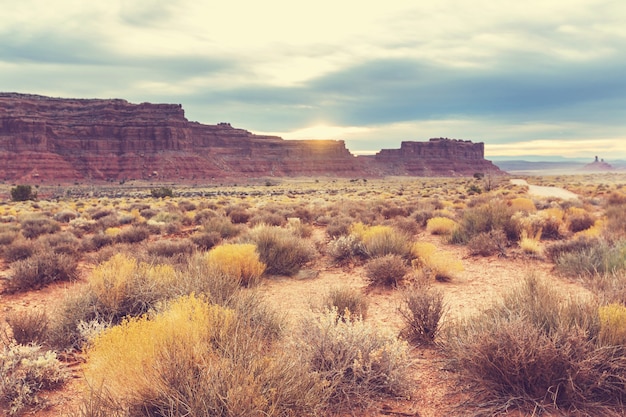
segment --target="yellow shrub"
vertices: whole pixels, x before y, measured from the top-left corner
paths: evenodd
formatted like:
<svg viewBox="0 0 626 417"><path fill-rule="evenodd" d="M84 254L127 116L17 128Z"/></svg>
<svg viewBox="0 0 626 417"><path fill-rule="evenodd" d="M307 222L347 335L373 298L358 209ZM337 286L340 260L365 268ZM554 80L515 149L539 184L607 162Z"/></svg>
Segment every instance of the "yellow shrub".
<svg viewBox="0 0 626 417"><path fill-rule="evenodd" d="M240 280L243 285L247 286L256 284L265 270L266 265L260 261L259 255L254 244L223 244L212 249L207 255L207 261L220 271L236 280Z"/></svg>
<svg viewBox="0 0 626 417"><path fill-rule="evenodd" d="M509 204L514 211L521 211L531 213L536 211L536 207L533 201L530 199L522 197L517 197L509 200Z"/></svg>
<svg viewBox="0 0 626 417"><path fill-rule="evenodd" d="M169 265L152 265L145 263L138 263L136 259L127 257L123 254L116 254L112 258L96 267L89 278L89 289L97 298L100 305L112 314L123 316L127 314L135 314L140 313L144 311L134 311L132 306L137 306L141 304L146 306L160 298L176 280L176 274L174 268Z"/></svg>
<svg viewBox="0 0 626 417"><path fill-rule="evenodd" d="M548 208L540 211L539 214L545 218L553 218L559 221L563 221L565 216L565 212L562 208L558 207L550 207Z"/></svg>
<svg viewBox="0 0 626 417"><path fill-rule="evenodd" d="M581 236L589 238L593 238L600 237L604 229L605 225L605 220L599 219L594 222L593 226L587 229L576 233L575 236Z"/></svg>
<svg viewBox="0 0 626 417"><path fill-rule="evenodd" d="M435 235L445 235L449 234L457 227L457 223L453 220L449 218L445 217L433 217L427 221L427 231Z"/></svg>
<svg viewBox="0 0 626 417"><path fill-rule="evenodd" d="M114 398L133 403L135 398L156 396L159 388L155 387L159 366L160 355L166 352L177 353L176 347L187 352L190 350L199 357L225 337L231 330L230 326L233 320L233 311L222 307L209 304L203 300L192 295L181 298L175 301L164 311L150 319L145 316L129 319L104 331L94 339L87 353L87 360L84 371L89 386L101 388Z"/></svg>
<svg viewBox="0 0 626 417"><path fill-rule="evenodd" d="M117 227L110 227L106 229L104 233L108 236L115 237L121 233L121 228Z"/></svg>
<svg viewBox="0 0 626 417"><path fill-rule="evenodd" d="M392 254L404 256L408 253L409 249L408 239L406 235L390 226L381 225L369 226L359 222L354 224L350 228L350 233L362 242L368 256L372 258Z"/></svg>
<svg viewBox="0 0 626 417"><path fill-rule="evenodd" d="M626 307L619 304L612 304L599 307L600 330L599 335L600 342L604 345L613 345L626 344Z"/></svg>
<svg viewBox="0 0 626 417"><path fill-rule="evenodd" d="M541 247L539 243L541 236L541 229L533 236L528 234L526 230L522 230L520 239L519 244L520 248L526 253L536 255L540 254L542 251Z"/></svg>
<svg viewBox="0 0 626 417"><path fill-rule="evenodd" d="M574 217L583 216L587 214L587 212L584 208L576 207L569 207L567 211L567 216L570 217Z"/></svg>
<svg viewBox="0 0 626 417"><path fill-rule="evenodd" d="M412 263L413 267L424 270L433 274L436 279L441 280L447 280L455 278L458 274L464 270L461 261L453 259L453 254L449 252L438 249L434 244L427 242L415 242L411 247L411 255L415 258Z"/></svg>

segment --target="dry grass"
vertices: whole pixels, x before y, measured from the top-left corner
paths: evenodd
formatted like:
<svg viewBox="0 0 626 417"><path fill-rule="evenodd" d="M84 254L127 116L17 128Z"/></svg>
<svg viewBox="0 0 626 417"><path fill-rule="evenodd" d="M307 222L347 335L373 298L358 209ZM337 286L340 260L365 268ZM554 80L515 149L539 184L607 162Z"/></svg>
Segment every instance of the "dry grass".
<svg viewBox="0 0 626 417"><path fill-rule="evenodd" d="M255 245L251 244L223 244L212 249L207 255L207 260L209 265L238 282L247 287L256 285L259 281L266 268L265 264L261 262Z"/></svg>
<svg viewBox="0 0 626 417"><path fill-rule="evenodd" d="M56 254L50 251L43 251L37 253L26 259L14 263L13 271L9 278L6 282L3 290L8 293L13 293L27 291L42 288L54 282L63 281L74 281L77 277L77 270L78 264L75 258L62 254Z"/></svg>
<svg viewBox="0 0 626 417"><path fill-rule="evenodd" d="M399 283L403 280L405 276L409 271L405 261L402 257L394 254L390 254L374 258L368 261L365 265L366 276L371 285L377 285L391 287L397 287Z"/></svg>
<svg viewBox="0 0 626 417"><path fill-rule="evenodd" d="M559 409L569 415L593 416L624 412L622 405L626 395L626 351L624 345L605 344L598 336L602 328L596 304L591 299L574 299L562 297L550 284L530 276L521 286L505 296L503 303L475 317L458 322L446 333L444 346L451 362L451 366L472 389L471 414L483 416L495 415L516 407L524 412L540 413Z"/></svg>
<svg viewBox="0 0 626 417"><path fill-rule="evenodd" d="M400 334L404 339L414 344L433 344L441 329L441 319L445 312L444 297L443 292L432 288L426 281L421 281L403 291L403 301L399 309L399 313L404 323L404 327Z"/></svg>
<svg viewBox="0 0 626 417"><path fill-rule="evenodd" d="M62 385L69 375L65 367L57 358L56 354L51 351L42 351L39 346L13 344L8 346L3 346L0 352L0 408L10 416L22 414L27 408L35 408L44 406L45 402L40 395L41 391L55 389Z"/></svg>
<svg viewBox="0 0 626 417"><path fill-rule="evenodd" d="M260 259L266 266L266 270L268 274L286 275L291 276L295 274L308 262L312 260L316 252L309 242L294 235L288 230L275 226L259 225L250 230L247 239L256 244Z"/></svg>

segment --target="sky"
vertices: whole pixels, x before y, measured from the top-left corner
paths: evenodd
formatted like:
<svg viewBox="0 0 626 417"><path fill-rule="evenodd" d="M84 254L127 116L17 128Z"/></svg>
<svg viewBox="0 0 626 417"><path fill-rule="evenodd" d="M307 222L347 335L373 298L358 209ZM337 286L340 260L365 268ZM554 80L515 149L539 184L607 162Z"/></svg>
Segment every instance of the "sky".
<svg viewBox="0 0 626 417"><path fill-rule="evenodd" d="M222 121L254 133L278 135L286 139L342 139L354 154L374 153L382 148L398 148L402 140L424 141L436 136L484 142L486 158L514 158L530 155L560 157L626 159L626 2L622 0L489 0L387 1L319 0L306 2L275 0L254 1L140 0L0 0L0 91L28 93L67 98L122 98L134 103L149 102L182 104L188 119L211 125Z"/></svg>

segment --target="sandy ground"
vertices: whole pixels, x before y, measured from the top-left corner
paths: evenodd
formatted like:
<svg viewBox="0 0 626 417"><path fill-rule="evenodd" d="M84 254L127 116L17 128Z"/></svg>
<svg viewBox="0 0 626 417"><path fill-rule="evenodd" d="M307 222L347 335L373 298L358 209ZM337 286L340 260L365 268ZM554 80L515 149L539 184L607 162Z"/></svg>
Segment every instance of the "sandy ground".
<svg viewBox="0 0 626 417"><path fill-rule="evenodd" d="M423 232L414 239L432 242L440 249L450 252L454 258L462 261L465 270L450 282L434 282L434 286L444 292L448 312L443 320L450 321L474 315L498 299L513 286L522 281L529 271L533 271L548 279L565 294L587 292L582 287L552 274L552 265L543 260L513 253L508 257L468 257L466 247L444 244L441 239ZM397 289L368 288L363 267L358 265L336 266L327 257L321 256L297 277L271 277L264 280L258 289L270 304L284 313L288 324L295 326L301 318L320 306L323 298L331 288L346 286L362 290L369 302L368 320L378 326L399 331L402 325L397 309L401 302L401 292ZM443 368L441 352L433 348L416 347L411 350L414 362L410 371L416 387L410 398L382 400L371 412L354 414L365 416L402 415L407 416L436 417L459 414L453 410L464 398L451 373ZM81 279L76 284L56 284L42 290L13 295L0 294L0 318L10 310L32 308L43 308L50 312L68 291L79 291L90 271L84 270ZM79 364L72 363L73 377L63 389L48 395L50 407L46 410L31 414L37 417L48 417L64 415L78 404L83 388ZM572 193L552 187L537 187L541 189L549 188L552 196L561 196ZM327 240L323 229L316 229L313 237L316 241ZM0 275L8 275L8 267L0 262Z"/></svg>
<svg viewBox="0 0 626 417"><path fill-rule="evenodd" d="M565 200L570 199L578 199L578 195L574 193L559 187L540 186L528 184L527 180L519 179L510 179L511 183L515 185L526 186L528 187L528 193L535 196L542 197L551 197L560 198Z"/></svg>

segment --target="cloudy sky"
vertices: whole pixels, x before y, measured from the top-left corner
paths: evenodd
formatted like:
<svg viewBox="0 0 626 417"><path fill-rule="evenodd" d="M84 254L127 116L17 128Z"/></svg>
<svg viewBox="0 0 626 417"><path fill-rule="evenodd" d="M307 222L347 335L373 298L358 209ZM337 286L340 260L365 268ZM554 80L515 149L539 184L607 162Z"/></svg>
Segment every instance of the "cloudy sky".
<svg viewBox="0 0 626 417"><path fill-rule="evenodd" d="M122 98L135 102L182 103L188 119L211 125L223 121L256 133L271 133L287 138L342 138L355 154L398 147L402 140L426 140L432 137L459 138L485 142L487 158L524 155L626 158L626 2L622 0L454 0L420 1L389 0L373 2L346 0L287 1L105 0L2 0L0 19L0 91L80 98Z"/></svg>

